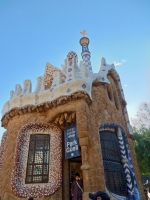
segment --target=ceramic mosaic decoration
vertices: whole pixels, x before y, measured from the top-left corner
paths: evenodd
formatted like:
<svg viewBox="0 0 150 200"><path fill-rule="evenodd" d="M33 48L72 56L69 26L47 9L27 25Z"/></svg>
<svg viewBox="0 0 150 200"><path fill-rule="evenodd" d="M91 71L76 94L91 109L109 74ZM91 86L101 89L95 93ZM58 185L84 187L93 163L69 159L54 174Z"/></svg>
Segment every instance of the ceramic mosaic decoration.
<svg viewBox="0 0 150 200"><path fill-rule="evenodd" d="M14 194L20 197L39 197L52 195L59 188L61 184L62 172L61 174L62 167L61 169L62 149L61 132L59 128L58 128L52 124L34 123L29 123L22 127L18 133L16 151L15 149L14 167L12 175L12 183L11 183ZM49 170L49 181L48 183L36 184L37 183L31 184L25 184L26 170L28 155L28 150L29 144L30 134L50 134L50 156L49 161L50 159Z"/></svg>

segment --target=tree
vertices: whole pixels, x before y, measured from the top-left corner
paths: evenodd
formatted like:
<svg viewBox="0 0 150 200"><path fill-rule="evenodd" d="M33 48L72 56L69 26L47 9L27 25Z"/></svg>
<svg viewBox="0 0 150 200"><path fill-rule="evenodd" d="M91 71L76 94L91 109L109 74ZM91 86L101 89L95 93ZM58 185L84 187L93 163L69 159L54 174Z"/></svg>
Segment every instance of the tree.
<svg viewBox="0 0 150 200"><path fill-rule="evenodd" d="M141 104L137 113L136 117L131 119L131 123L133 127L134 144L134 148L136 153L139 166L141 174L150 174L150 103L147 103L145 102Z"/></svg>
<svg viewBox="0 0 150 200"><path fill-rule="evenodd" d="M150 103L148 103L144 102L140 105L139 110L137 113L136 118L131 118L131 122L132 126L139 130L143 128L143 127L149 129L150 129Z"/></svg>
<svg viewBox="0 0 150 200"><path fill-rule="evenodd" d="M138 130L134 128L133 134L134 136L134 146L137 157L138 162L141 174L150 174L150 129L143 128L139 130Z"/></svg>

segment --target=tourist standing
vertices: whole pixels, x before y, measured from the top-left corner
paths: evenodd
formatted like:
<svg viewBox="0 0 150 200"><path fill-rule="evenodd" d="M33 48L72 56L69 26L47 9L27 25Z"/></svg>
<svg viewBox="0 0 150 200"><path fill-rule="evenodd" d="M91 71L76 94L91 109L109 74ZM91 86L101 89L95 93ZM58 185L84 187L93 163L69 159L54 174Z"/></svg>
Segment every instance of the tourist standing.
<svg viewBox="0 0 150 200"><path fill-rule="evenodd" d="M76 173L75 175L75 179L72 184L71 190L72 196L72 200L82 200L82 199L83 187L82 189L83 185L82 180L81 181L79 173Z"/></svg>

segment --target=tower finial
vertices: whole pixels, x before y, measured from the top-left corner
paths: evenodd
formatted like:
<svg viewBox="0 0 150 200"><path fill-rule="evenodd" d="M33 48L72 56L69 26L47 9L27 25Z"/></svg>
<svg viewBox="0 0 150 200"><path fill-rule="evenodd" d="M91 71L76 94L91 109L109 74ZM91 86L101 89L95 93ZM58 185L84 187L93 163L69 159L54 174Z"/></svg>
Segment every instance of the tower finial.
<svg viewBox="0 0 150 200"><path fill-rule="evenodd" d="M90 55L91 55L89 50L88 47L90 41L89 40L86 36L87 35L86 30L81 31L80 33L82 36L80 40L80 44L82 47L82 51L81 55L83 60L83 66L89 70L91 72L92 72L92 68L90 59Z"/></svg>
<svg viewBox="0 0 150 200"><path fill-rule="evenodd" d="M84 30L79 33L83 36L81 37L84 37L88 35L86 31L87 30Z"/></svg>

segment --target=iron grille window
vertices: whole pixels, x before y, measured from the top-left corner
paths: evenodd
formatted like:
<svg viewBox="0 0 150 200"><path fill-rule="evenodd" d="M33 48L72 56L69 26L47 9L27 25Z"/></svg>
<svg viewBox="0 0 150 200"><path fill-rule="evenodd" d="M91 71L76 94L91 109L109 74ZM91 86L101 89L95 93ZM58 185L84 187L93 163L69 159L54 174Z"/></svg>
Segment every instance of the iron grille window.
<svg viewBox="0 0 150 200"><path fill-rule="evenodd" d="M50 144L50 135L46 134L31 134L30 139L29 149L27 165L26 178L26 183L46 183L48 182L49 168L49 162Z"/></svg>
<svg viewBox="0 0 150 200"><path fill-rule="evenodd" d="M127 196L127 186L125 174L122 163L121 162L121 156L118 139L116 133L107 130L105 131L100 132L100 137L102 153L103 163L104 167L104 171L107 189L111 192L115 194L123 196Z"/></svg>

